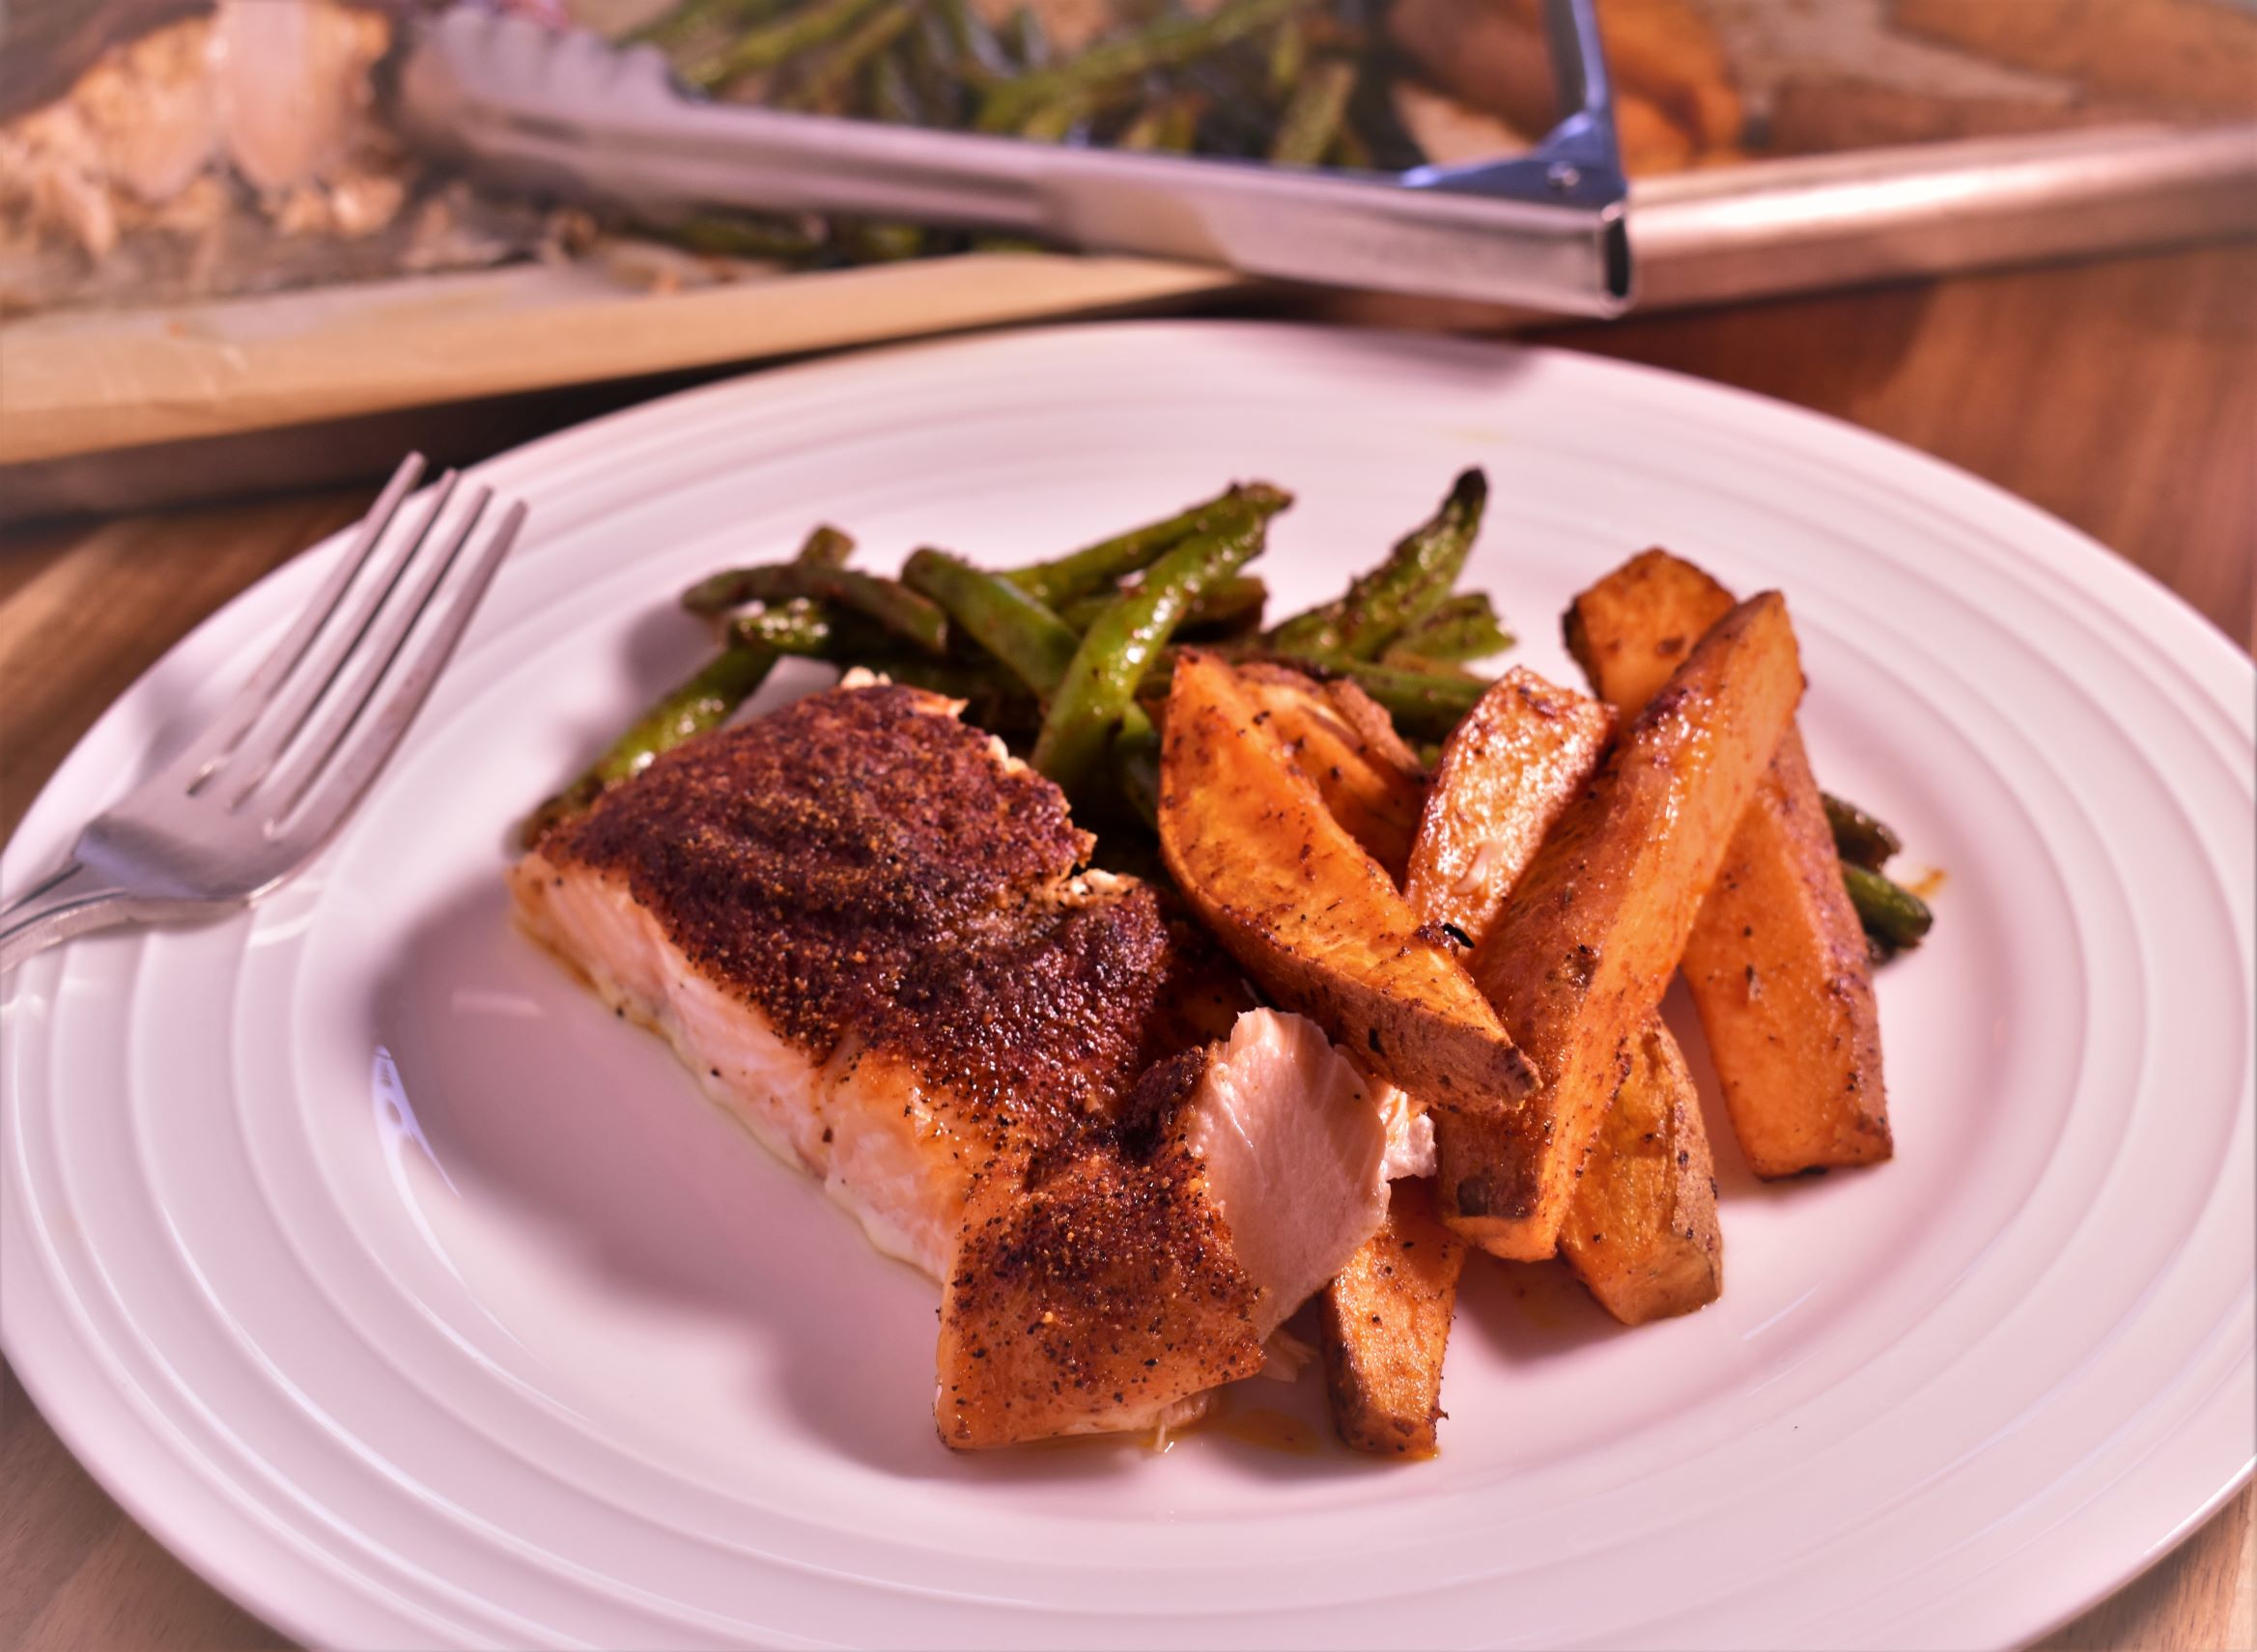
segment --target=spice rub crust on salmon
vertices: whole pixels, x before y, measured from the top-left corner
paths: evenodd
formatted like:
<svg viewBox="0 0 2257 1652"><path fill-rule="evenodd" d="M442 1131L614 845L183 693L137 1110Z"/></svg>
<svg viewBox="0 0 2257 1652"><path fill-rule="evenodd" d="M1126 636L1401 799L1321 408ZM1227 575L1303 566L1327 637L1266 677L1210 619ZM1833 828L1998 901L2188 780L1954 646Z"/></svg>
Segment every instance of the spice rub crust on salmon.
<svg viewBox="0 0 2257 1652"><path fill-rule="evenodd" d="M935 1420L948 1445L970 1449L1066 1434L1143 1430L1197 1416L1209 1389L1261 1367L1264 1341L1377 1227L1391 1175L1433 1172L1432 1132L1391 1087L1366 1079L1312 1021L1252 1005L1233 969L1203 932L1171 919L1151 885L1086 869L1091 839L1072 826L1061 792L956 717L955 701L881 684L836 689L683 744L545 837L511 872L519 921L589 978L607 1003L663 1033L711 1095L783 1158L820 1175L881 1248L922 1267L945 1285Z"/></svg>
<svg viewBox="0 0 2257 1652"><path fill-rule="evenodd" d="M1062 793L957 718L955 701L883 683L819 693L754 721L689 741L548 835L511 873L518 917L532 935L584 972L607 1002L664 1034L706 1089L781 1157L817 1174L883 1249L946 1279L973 1181L1025 1163L1087 1122L1111 1118L1147 1066L1227 1028L1243 992L1199 935L1171 922L1149 885L1084 869L1092 840L1071 824Z"/></svg>
<svg viewBox="0 0 2257 1652"><path fill-rule="evenodd" d="M1391 1087L1364 1078L1311 1020L1262 1007L1238 1016L1227 1038L1172 1057L1148 1071L1117 1114L1033 1157L1019 1177L987 1182L975 1196L943 1304L936 1416L944 1441L957 1448L991 1447L1055 1436L1164 1428L1199 1415L1210 1389L1262 1368L1265 1342L1292 1312L1336 1275L1385 1218L1390 1177L1433 1170L1432 1128Z"/></svg>

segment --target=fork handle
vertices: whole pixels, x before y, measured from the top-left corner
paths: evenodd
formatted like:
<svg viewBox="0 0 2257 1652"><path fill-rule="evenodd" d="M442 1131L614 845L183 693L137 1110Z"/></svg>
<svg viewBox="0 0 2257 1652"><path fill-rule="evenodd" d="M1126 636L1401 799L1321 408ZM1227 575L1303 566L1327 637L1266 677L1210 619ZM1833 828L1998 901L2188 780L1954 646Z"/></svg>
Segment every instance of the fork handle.
<svg viewBox="0 0 2257 1652"><path fill-rule="evenodd" d="M73 859L0 911L0 977L48 946L75 935L127 920L132 915L123 893L104 878Z"/></svg>

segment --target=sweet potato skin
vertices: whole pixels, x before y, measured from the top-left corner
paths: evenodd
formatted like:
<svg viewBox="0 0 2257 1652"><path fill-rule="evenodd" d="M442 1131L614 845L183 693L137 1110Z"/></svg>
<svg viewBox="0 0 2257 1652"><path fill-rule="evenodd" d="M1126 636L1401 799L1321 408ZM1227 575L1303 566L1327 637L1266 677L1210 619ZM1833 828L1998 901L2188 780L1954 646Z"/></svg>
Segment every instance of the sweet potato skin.
<svg viewBox="0 0 2257 1652"><path fill-rule="evenodd" d="M1309 1016L1375 1074L1405 1089L1426 1106L1441 1136L1517 1111L1532 1083L1527 1063L1444 938L1425 933L1387 874L1327 811L1313 785L1286 756L1229 665L1212 655L1187 650L1175 669L1166 714L1158 817L1163 856L1187 899L1225 946L1280 1005Z"/></svg>
<svg viewBox="0 0 2257 1652"><path fill-rule="evenodd" d="M1408 856L1404 894L1423 921L1451 925L1476 947L1483 940L1516 882L1560 813L1595 767L1613 728L1613 714L1603 704L1555 685L1522 666L1507 671L1464 718L1444 745Z"/></svg>
<svg viewBox="0 0 2257 1652"><path fill-rule="evenodd" d="M1863 931L1843 885L1832 838L1799 734L1791 728L1740 822L1685 949L1682 966L1721 1081L1735 1136L1754 1173L1768 1178L1885 1161L1892 1155L1876 1006ZM1657 690L1690 641L1731 606L1731 596L1703 571L1664 551L1650 549L1577 597L1566 623L1567 641L1599 696L1630 715Z"/></svg>
<svg viewBox="0 0 2257 1652"><path fill-rule="evenodd" d="M1630 1074L1610 1107L1586 1161L1561 1242L1562 1256L1607 1310L1629 1325L1697 1309L1721 1292L1721 1241L1710 1155L1699 1099L1675 1040L1655 1015L1630 1040ZM1423 919L1448 919L1479 946L1559 814L1591 778L1612 729L1613 715L1603 704L1517 667L1498 683L1446 742L1414 845L1406 894Z"/></svg>
<svg viewBox="0 0 2257 1652"><path fill-rule="evenodd" d="M1742 813L1790 721L1802 688L1799 662L1783 598L1767 592L1735 608L1707 634L1633 722L1595 779L1565 811L1472 962L1472 973L1538 1077L1534 1106L1499 1111L1439 1142L1442 1214L1452 1226L1498 1255L1530 1261L1554 1254L1585 1155L1627 1069L1627 1041L1658 1004Z"/></svg>
<svg viewBox="0 0 2257 1652"><path fill-rule="evenodd" d="M1715 1300L1722 1288L1722 1246L1711 1158L1695 1085L1675 1038L1658 1017L1651 1017L1629 1040L1627 1075L1598 1131L1560 1240L1561 1254L1602 1307L1629 1326L1692 1311Z"/></svg>
<svg viewBox="0 0 2257 1652"><path fill-rule="evenodd" d="M1395 1181L1386 1221L1320 1298L1321 1347L1334 1423L1343 1442L1354 1449L1381 1455L1415 1458L1434 1455L1444 1358L1465 1250L1464 1243L1435 1217L1431 1186L1421 1179Z"/></svg>

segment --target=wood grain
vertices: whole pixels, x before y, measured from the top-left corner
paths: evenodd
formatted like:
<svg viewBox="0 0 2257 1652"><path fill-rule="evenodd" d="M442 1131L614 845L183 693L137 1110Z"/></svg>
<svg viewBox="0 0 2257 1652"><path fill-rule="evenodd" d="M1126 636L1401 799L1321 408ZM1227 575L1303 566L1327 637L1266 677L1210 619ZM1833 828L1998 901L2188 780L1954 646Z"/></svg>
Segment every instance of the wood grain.
<svg viewBox="0 0 2257 1652"><path fill-rule="evenodd" d="M1821 409L1941 456L2055 512L2158 576L2246 647L2257 640L2257 248L2233 247L1551 331L1549 342L1690 372ZM35 789L105 706L206 612L360 509L369 490L349 489L261 503L118 518L0 536L0 830L12 829ZM3 1367L0 1374L0 1648L262 1647L285 1643L157 1549L74 1464ZM2257 1576L2257 1490L2246 1489L2148 1574L2040 1644L2063 1652L2248 1652L2254 1645L2251 1577Z"/></svg>

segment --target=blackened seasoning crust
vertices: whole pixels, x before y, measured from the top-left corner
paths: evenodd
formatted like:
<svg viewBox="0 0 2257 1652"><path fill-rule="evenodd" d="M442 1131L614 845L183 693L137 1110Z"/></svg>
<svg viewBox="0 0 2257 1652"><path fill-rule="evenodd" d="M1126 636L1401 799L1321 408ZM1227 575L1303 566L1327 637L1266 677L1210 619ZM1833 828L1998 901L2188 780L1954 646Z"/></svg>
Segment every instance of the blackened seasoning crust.
<svg viewBox="0 0 2257 1652"><path fill-rule="evenodd" d="M945 1442L958 1448L984 1448L1061 1433L1153 1424L1174 1401L1259 1370L1263 1353L1251 1317L1256 1291L1238 1264L1224 1218L1202 1192L1203 1169L1173 1122L1206 1069L1205 1050L1188 1051L1152 1067L1126 1101L1118 1125L1091 1130L1032 1161L1023 1182L992 1182L974 1200L945 1294L940 1345L937 1420Z"/></svg>
<svg viewBox="0 0 2257 1652"><path fill-rule="evenodd" d="M672 750L540 845L550 861L620 877L701 974L741 994L788 1041L825 1061L850 1034L864 1049L907 1060L924 1083L950 1093L959 1129L978 1123L974 1137L1034 1145L1065 1121L1110 1106L1149 1062L1206 1033L1185 1031L1177 1002L1204 986L1212 953L1171 930L1149 886L1109 880L1090 889L1073 877L1091 842L1070 823L1063 795L1046 778L1003 761L990 736L957 722L947 702L914 688L882 686L819 693L758 720L699 738Z"/></svg>
<svg viewBox="0 0 2257 1652"><path fill-rule="evenodd" d="M955 1230L945 1267L938 1423L949 1445L973 1448L1060 1433L1148 1426L1179 1412L1191 1395L1260 1365L1250 1284L1185 1139L1183 1118L1214 1040L1249 1003L1235 972L1204 934L1171 918L1151 885L1080 870L1089 848L1055 785L1007 760L989 736L957 722L950 701L883 685L819 694L754 722L688 741L541 842L522 900L567 882L622 887L702 984L742 999L748 1015L828 1072L824 1123L881 1107L912 1120L881 1171L879 1197L939 1211ZM885 1175L917 1182L883 1191Z"/></svg>

